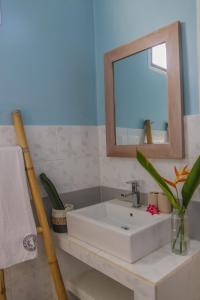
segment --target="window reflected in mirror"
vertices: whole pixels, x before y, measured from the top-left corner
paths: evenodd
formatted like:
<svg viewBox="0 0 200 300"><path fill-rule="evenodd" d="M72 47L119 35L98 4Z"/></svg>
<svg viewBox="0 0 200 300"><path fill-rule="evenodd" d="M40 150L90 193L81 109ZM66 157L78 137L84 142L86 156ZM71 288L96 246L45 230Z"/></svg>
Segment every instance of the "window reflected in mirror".
<svg viewBox="0 0 200 300"><path fill-rule="evenodd" d="M151 66L155 68L160 69L166 72L167 70L167 58L166 47L166 43L161 43L163 44L157 45L155 46L150 49L151 57Z"/></svg>

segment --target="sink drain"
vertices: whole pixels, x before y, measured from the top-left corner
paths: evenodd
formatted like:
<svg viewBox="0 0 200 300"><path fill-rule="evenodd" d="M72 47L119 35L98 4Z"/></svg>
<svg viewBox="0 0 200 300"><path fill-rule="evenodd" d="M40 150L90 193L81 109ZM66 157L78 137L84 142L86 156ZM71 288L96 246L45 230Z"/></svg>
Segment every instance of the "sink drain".
<svg viewBox="0 0 200 300"><path fill-rule="evenodd" d="M125 230L129 230L129 227L127 226L121 226L121 228Z"/></svg>

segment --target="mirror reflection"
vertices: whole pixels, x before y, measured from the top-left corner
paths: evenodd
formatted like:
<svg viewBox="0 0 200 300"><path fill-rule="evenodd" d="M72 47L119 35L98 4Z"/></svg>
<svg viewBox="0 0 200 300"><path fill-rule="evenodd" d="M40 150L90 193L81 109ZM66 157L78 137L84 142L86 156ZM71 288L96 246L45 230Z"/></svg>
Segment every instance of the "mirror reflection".
<svg viewBox="0 0 200 300"><path fill-rule="evenodd" d="M116 145L151 144L164 144L168 143L168 112L167 61L166 42L124 58L113 63L114 81L115 115L116 139Z"/></svg>

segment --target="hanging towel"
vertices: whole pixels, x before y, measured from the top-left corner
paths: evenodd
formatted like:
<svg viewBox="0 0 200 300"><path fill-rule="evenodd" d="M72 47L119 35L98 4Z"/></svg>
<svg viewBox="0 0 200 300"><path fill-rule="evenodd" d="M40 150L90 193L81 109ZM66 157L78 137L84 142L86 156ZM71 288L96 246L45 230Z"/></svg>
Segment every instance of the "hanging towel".
<svg viewBox="0 0 200 300"><path fill-rule="evenodd" d="M31 207L30 200L25 172L25 169L22 150L19 146L14 146L12 147L0 147L0 269L4 269L18 263L33 259L37 256L37 241L36 228Z"/></svg>

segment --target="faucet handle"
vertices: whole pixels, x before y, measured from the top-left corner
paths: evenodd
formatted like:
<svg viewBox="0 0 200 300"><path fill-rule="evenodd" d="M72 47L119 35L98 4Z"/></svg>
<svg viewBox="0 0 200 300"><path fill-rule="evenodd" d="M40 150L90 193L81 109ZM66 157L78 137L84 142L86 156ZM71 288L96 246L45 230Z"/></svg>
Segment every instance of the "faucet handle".
<svg viewBox="0 0 200 300"><path fill-rule="evenodd" d="M134 180L130 180L132 181L128 181L125 183L130 184L132 185L132 190L133 192L137 192L139 185L138 181Z"/></svg>
<svg viewBox="0 0 200 300"><path fill-rule="evenodd" d="M136 180L131 180L126 182L128 184L138 184L138 181Z"/></svg>

